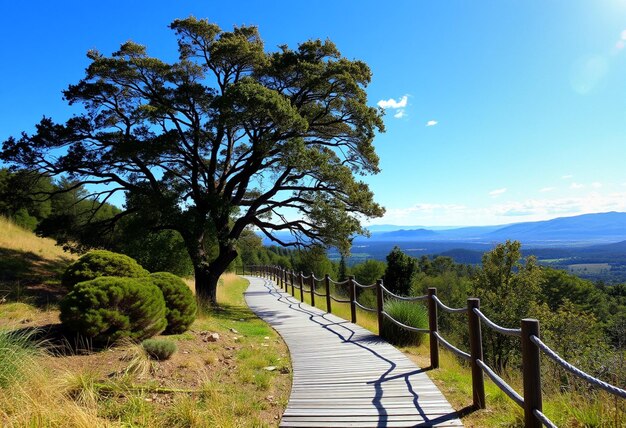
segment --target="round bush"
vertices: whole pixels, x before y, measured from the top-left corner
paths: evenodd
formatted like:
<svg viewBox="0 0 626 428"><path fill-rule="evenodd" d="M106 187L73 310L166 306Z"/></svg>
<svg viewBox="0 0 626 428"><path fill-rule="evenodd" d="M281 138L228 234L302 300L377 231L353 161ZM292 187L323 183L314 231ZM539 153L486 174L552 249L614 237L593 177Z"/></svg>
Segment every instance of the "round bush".
<svg viewBox="0 0 626 428"><path fill-rule="evenodd" d="M157 286L146 281L130 278L101 277L90 281L78 283L60 302L60 319L64 326L70 331L92 339L96 343L111 343L123 338L129 338L133 340L143 340L163 331L166 326L165 314L166 310L163 294Z"/></svg>
<svg viewBox="0 0 626 428"><path fill-rule="evenodd" d="M170 358L176 351L177 347L176 343L168 340L150 339L145 339L141 344L144 349L151 359L160 360L166 360Z"/></svg>
<svg viewBox="0 0 626 428"><path fill-rule="evenodd" d="M149 272L142 267L133 259L125 255L104 250L94 250L81 257L67 268L62 277L62 284L66 287L70 289L76 284L82 282L105 276L110 277L130 277L135 278L148 276Z"/></svg>
<svg viewBox="0 0 626 428"><path fill-rule="evenodd" d="M178 334L186 331L195 319L197 310L195 297L189 288L182 279L175 275L168 272L157 272L150 275L150 279L162 292L165 300L167 325L165 333L170 334Z"/></svg>
<svg viewBox="0 0 626 428"><path fill-rule="evenodd" d="M388 313L391 317L403 324L413 327L420 328L428 328L428 314L426 309L421 303L396 300L390 300L384 303L384 311ZM395 345L403 346L410 345L417 345L421 344L424 334L410 331L395 324L385 317L384 318L380 335L389 342Z"/></svg>

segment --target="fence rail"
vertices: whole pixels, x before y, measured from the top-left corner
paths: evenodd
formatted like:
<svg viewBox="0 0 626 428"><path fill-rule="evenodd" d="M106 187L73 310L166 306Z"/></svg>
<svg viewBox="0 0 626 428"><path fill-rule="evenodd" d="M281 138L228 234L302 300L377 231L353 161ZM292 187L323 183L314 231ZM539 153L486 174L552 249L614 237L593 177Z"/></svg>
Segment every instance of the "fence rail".
<svg viewBox="0 0 626 428"><path fill-rule="evenodd" d="M466 308L452 308L444 304L437 296L437 288L428 288L428 294L420 296L400 296L384 287L382 279L373 284L363 285L356 282L352 276L343 281L335 281L327 274L322 278L318 278L312 273L306 276L301 272L297 273L277 266L243 266L243 272L263 276L273 279L277 285L294 296L297 288L300 292L300 300L304 301L305 280L309 280L308 287L312 304L315 305L315 296L325 297L327 312L331 312L331 301L350 304L352 323L357 321L357 307L365 311L377 313L379 332L385 319L410 331L430 334L430 354L431 368L439 368L439 348L440 344L461 358L469 361L472 373L472 391L474 408L482 409L486 407L484 386L484 373L508 396L524 410L524 424L525 428L556 427L543 413L541 387L540 356L542 352L565 369L594 386L600 388L617 397L626 398L626 390L607 383L588 374L569 363L540 340L539 323L536 319L521 319L521 328L508 328L496 324L480 311L480 301L476 298L468 298ZM483 360L483 352L481 323L501 334L520 338L522 353L523 396L518 393L500 377ZM429 327L425 329L406 325L395 319L384 310L385 297L406 301L426 301L428 308ZM438 330L438 308L452 314L467 313L470 348L469 353L454 346L441 336ZM368 308L357 301L356 289L374 289L376 293L376 308ZM348 285L349 299L338 299L332 295L330 285ZM324 281L324 293L317 292L315 282Z"/></svg>

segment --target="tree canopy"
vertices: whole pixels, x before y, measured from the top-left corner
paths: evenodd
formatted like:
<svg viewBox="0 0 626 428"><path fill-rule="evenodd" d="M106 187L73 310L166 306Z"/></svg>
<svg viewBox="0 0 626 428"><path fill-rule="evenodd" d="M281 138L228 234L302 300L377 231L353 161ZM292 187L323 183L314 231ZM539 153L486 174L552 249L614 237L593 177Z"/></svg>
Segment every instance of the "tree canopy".
<svg viewBox="0 0 626 428"><path fill-rule="evenodd" d="M379 173L378 159L372 144L376 131L383 131L382 110L368 106L365 89L371 78L370 68L362 61L345 59L331 41L309 40L294 49L281 45L277 51L267 53L256 26L242 26L228 32L205 20L190 18L175 20L170 26L178 38L179 61L169 63L148 55L146 47L130 41L108 57L95 50L87 52L91 61L84 78L63 92L68 103L82 105L83 111L62 124L44 116L33 134L4 141L2 159L20 167L52 176L62 175L85 184L95 184L93 196L106 203L116 191L126 193L126 207L110 222L134 213L155 230L173 229L181 234L194 266L198 296L215 303L215 287L219 276L237 256L236 241L245 229L253 227L281 245L333 245L347 252L352 235L364 232L358 219L383 215L384 209L374 202L372 192L357 176ZM281 239L280 231L289 231L296 237L292 242Z"/></svg>

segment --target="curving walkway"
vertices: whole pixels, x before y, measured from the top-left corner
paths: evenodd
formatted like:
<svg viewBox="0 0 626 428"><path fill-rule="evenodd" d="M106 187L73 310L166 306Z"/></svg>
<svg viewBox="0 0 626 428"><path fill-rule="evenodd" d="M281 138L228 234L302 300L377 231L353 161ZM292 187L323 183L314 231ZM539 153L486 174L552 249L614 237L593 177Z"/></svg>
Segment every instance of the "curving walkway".
<svg viewBox="0 0 626 428"><path fill-rule="evenodd" d="M458 427L463 426L454 411L441 393L424 372L399 351L364 328L300 302L288 294L277 289L273 281L257 277L245 276L251 283L245 294L246 301L250 308L279 332L289 347L293 368L293 384L289 402L279 427L413 427L417 426Z"/></svg>

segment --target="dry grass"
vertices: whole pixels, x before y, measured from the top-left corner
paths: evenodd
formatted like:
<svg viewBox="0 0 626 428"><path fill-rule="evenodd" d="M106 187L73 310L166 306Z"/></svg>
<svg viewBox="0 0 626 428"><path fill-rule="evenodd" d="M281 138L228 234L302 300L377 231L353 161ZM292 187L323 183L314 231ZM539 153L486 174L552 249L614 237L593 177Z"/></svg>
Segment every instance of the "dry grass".
<svg viewBox="0 0 626 428"><path fill-rule="evenodd" d="M219 309L201 314L188 332L166 337L177 343L179 350L169 360L156 362L149 359L139 344L127 343L115 348L97 352L36 356L34 362L25 364L27 375L11 388L0 389L0 426L18 427L35 426L81 427L86 426L114 427L119 426L160 427L182 426L199 427L265 427L276 426L287 404L291 382L291 369L287 349L279 336L244 305L243 293L248 282L232 274L221 279L218 293L221 304ZM3 314L14 318L16 313L28 313L22 304L11 304L12 308ZM221 336L217 342L206 342L208 332L216 332ZM264 369L269 366L277 367L273 372ZM0 310L0 324L4 321ZM38 311L47 314L56 311Z"/></svg>
<svg viewBox="0 0 626 428"><path fill-rule="evenodd" d="M56 242L52 239L39 237L28 231L16 225L9 220L0 216L0 248L10 249L27 253L31 253L46 258L44 259L53 260L58 259L63 260L68 259L75 260L77 256L66 252L60 247L56 245Z"/></svg>

